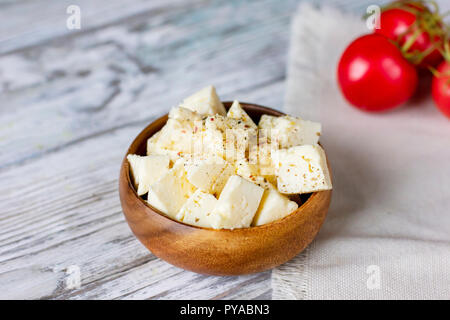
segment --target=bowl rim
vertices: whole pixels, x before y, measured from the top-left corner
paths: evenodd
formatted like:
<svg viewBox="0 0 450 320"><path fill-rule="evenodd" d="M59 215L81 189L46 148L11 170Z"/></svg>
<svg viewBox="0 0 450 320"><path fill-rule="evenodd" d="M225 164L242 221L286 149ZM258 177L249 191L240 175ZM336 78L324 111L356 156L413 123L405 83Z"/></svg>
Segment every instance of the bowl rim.
<svg viewBox="0 0 450 320"><path fill-rule="evenodd" d="M319 193L323 192L325 191L320 191L311 193L307 200L304 202L293 212L280 219L258 226L251 226L244 228L222 229L217 229L197 226L185 223L169 216L152 206L138 195L136 189L131 181L130 172L131 172L127 158L130 153L130 147L134 144L141 134L156 122L161 121L169 115L166 112L165 114L157 118L150 123L138 133L131 143L122 161L121 168L125 174L127 185L133 192L133 196L145 206L164 218L183 226L195 229L218 232L238 232L269 228L273 225L283 223L283 220L296 214L301 214L304 208L312 203ZM256 104L243 102L239 101L239 102L244 110L248 107L255 107L264 111L269 111L276 114L276 116L282 116L287 114L271 108ZM221 101L225 105L231 105L234 101ZM147 140L152 136L146 138Z"/></svg>

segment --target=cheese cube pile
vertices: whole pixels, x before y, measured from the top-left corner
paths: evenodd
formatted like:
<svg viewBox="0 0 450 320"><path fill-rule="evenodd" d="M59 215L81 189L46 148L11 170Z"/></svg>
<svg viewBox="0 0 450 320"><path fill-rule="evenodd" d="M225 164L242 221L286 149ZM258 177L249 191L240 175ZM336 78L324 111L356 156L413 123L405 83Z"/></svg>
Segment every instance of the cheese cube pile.
<svg viewBox="0 0 450 320"><path fill-rule="evenodd" d="M169 119L163 128L147 140L147 156L128 155L131 174L139 196L147 195L147 202L153 207L172 218L197 227L220 229L246 228L252 226L260 226L282 218L297 210L299 203L289 200L292 195L332 189L325 153L318 143L321 133L321 124L289 116L278 117L263 115L257 125L236 99L227 113L213 86L208 86L182 101L180 105L171 109L169 113Z"/></svg>

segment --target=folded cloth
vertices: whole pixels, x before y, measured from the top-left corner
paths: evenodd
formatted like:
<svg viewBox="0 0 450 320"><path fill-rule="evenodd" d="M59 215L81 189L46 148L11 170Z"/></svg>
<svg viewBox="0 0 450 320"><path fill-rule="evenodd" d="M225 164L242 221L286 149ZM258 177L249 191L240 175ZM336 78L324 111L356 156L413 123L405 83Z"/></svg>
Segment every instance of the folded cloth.
<svg viewBox="0 0 450 320"><path fill-rule="evenodd" d="M361 17L326 7L318 8L302 3L293 21L285 112L323 123L323 132L321 141L327 153L333 172L333 200L327 218L317 238L305 251L289 262L275 269L272 274L273 299L450 299L450 121L439 113L428 95L416 98L408 104L393 111L381 114L369 114L351 107L340 94L336 80L336 67L340 55L353 38L369 31Z"/></svg>

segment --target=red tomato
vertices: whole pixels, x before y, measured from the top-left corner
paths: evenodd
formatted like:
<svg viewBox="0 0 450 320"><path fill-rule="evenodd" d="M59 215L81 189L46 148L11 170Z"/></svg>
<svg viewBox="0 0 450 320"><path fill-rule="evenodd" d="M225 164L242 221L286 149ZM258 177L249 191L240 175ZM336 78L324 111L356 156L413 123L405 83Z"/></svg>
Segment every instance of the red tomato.
<svg viewBox="0 0 450 320"><path fill-rule="evenodd" d="M419 67L424 68L431 66L435 67L444 59L438 49L442 47L445 32L442 27L443 25L442 21L437 15L433 15L427 7L420 3L409 2L405 2L400 4L395 4L399 7L388 8L382 12L380 18L380 29L375 29L375 33L380 34L398 43L400 47L404 46L409 40L412 43L405 49L406 55L411 55L411 60L418 60ZM413 26L414 22L417 25Z"/></svg>
<svg viewBox="0 0 450 320"><path fill-rule="evenodd" d="M368 111L381 111L393 108L405 102L414 94L418 81L417 71L413 65L404 59L399 49L385 37L377 34L369 34L356 39L349 46L344 52L338 64L338 81L343 94L350 103L359 108Z"/></svg>
<svg viewBox="0 0 450 320"><path fill-rule="evenodd" d="M434 76L432 83L432 96L435 103L439 110L446 116L450 119L450 62L446 61L440 64L437 70L440 76Z"/></svg>

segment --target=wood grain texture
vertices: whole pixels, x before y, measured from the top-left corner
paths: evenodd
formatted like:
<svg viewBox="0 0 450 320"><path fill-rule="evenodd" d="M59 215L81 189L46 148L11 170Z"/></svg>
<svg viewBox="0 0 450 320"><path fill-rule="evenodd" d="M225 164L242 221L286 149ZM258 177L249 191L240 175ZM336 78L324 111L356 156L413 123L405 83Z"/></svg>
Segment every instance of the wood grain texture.
<svg viewBox="0 0 450 320"><path fill-rule="evenodd" d="M76 31L66 30L66 6L72 1L20 0L16 1L0 1L0 17L3 22L0 31L0 281L1 285L0 298L51 299L197 299L270 298L270 273L233 277L214 277L202 276L173 267L151 255L132 235L121 213L117 187L117 175L124 151L140 130L190 93L208 84L215 84L222 99L236 99L252 101L278 109L282 107L290 17L297 4L297 0L230 1L116 0L77 1L82 11L82 30ZM72 265L80 266L81 286L78 290L66 287L67 268ZM344 2L350 7L362 8L361 1L352 0Z"/></svg>
<svg viewBox="0 0 450 320"><path fill-rule="evenodd" d="M285 55L287 44L290 10L295 7L295 1L288 1L281 6L274 1L227 2L143 1L113 2L110 18L99 23L107 7L90 5L93 11L91 19L83 20L80 33L65 30L65 2L20 1L15 4L2 4L0 12L8 27L1 30L0 48L0 169L0 268L1 298L52 299L197 299L270 298L270 273L233 277L212 277L199 275L176 268L154 257L132 235L122 215L118 194L118 174L124 150L141 129L190 93L210 83L216 85L222 98L249 100L277 107L282 105ZM69 290L67 268L72 265L80 267L81 287ZM29 24L30 18L43 20L43 24ZM39 5L47 6L46 10L36 12Z"/></svg>

